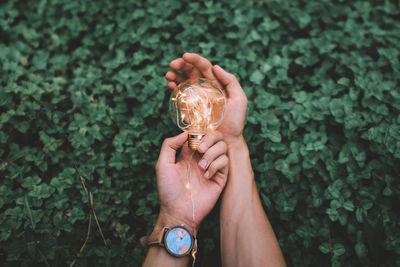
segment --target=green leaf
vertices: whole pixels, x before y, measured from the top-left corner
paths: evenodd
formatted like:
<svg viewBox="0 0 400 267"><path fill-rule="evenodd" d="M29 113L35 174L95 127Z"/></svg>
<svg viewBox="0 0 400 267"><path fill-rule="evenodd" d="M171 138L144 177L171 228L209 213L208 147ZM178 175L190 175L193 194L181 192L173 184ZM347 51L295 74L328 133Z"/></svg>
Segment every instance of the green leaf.
<svg viewBox="0 0 400 267"><path fill-rule="evenodd" d="M249 80L254 83L258 85L260 85L264 79L264 74L259 70L257 70L253 72L250 77Z"/></svg>
<svg viewBox="0 0 400 267"><path fill-rule="evenodd" d="M329 243L326 242L322 243L319 247L319 249L322 253L327 254L331 251L331 249Z"/></svg>
<svg viewBox="0 0 400 267"><path fill-rule="evenodd" d="M382 193L384 196L391 196L392 195L392 191L390 187L385 187Z"/></svg>
<svg viewBox="0 0 400 267"><path fill-rule="evenodd" d="M361 199L360 206L364 209L362 210L367 210L371 208L373 206L373 202L371 200L367 199L363 199L362 201Z"/></svg>
<svg viewBox="0 0 400 267"><path fill-rule="evenodd" d="M31 191L29 191L28 195L35 198L44 199L50 197L55 190L54 188L49 186L49 185L42 183L43 184L35 185L34 185Z"/></svg>
<svg viewBox="0 0 400 267"><path fill-rule="evenodd" d="M349 211L354 211L354 205L352 201L348 200L343 204L344 209L348 210Z"/></svg>
<svg viewBox="0 0 400 267"><path fill-rule="evenodd" d="M329 208L326 210L326 214L328 214L331 221L337 221L339 217L338 211L335 209Z"/></svg>
<svg viewBox="0 0 400 267"><path fill-rule="evenodd" d="M32 212L30 207L28 198L27 194L25 194L24 199L25 208L28 214L31 224L33 230L35 230L35 221L34 223Z"/></svg>
<svg viewBox="0 0 400 267"><path fill-rule="evenodd" d="M339 256L343 255L346 251L344 246L340 243L335 243L333 246L333 253L335 256Z"/></svg>
<svg viewBox="0 0 400 267"><path fill-rule="evenodd" d="M282 140L282 138L279 132L280 131L267 130L267 131L262 133L260 136L264 138L269 138L272 142L277 143L281 142Z"/></svg>
<svg viewBox="0 0 400 267"><path fill-rule="evenodd" d="M350 82L350 79L346 78L347 77L344 77L340 78L337 82L337 83L346 87L349 86Z"/></svg>
<svg viewBox="0 0 400 267"><path fill-rule="evenodd" d="M358 256L358 257L362 258L366 256L368 252L367 248L364 244L364 243L363 243L360 242L356 243L355 247L355 251Z"/></svg>
<svg viewBox="0 0 400 267"><path fill-rule="evenodd" d="M363 221L363 210L361 208L357 208L356 211L356 218L359 223L362 223Z"/></svg>
<svg viewBox="0 0 400 267"><path fill-rule="evenodd" d="M272 203L270 199L262 192L260 192L261 197L263 205L265 205L267 208L267 210L271 208L272 208Z"/></svg>

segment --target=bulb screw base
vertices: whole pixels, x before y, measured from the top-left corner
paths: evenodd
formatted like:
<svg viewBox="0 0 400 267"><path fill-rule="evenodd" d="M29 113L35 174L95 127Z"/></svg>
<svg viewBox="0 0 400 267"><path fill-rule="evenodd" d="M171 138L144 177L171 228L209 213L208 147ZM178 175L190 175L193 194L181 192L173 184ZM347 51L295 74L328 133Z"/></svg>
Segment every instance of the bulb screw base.
<svg viewBox="0 0 400 267"><path fill-rule="evenodd" d="M197 149L201 142L204 135L202 134L189 134L188 141L188 146L193 150L197 150Z"/></svg>

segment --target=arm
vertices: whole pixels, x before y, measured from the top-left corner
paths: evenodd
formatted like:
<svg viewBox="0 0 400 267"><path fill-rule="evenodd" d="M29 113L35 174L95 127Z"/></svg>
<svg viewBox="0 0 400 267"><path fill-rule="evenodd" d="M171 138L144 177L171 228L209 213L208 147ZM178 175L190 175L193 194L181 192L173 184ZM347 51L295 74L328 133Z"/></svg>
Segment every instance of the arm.
<svg viewBox="0 0 400 267"><path fill-rule="evenodd" d="M258 194L250 161L249 151L243 137L239 137L237 140L228 145L228 155L230 159L230 172L228 182L224 191L220 209L221 243L221 248L222 262L224 266L285 266L283 256L273 230L265 213Z"/></svg>
<svg viewBox="0 0 400 267"><path fill-rule="evenodd" d="M207 59L192 53L185 53L183 57L172 61L169 66L174 70L167 73L166 78L170 81L167 86L173 89L184 79L183 75L174 71L183 71L190 79L202 76L218 83L224 90L226 98L226 109L223 124L217 129L224 134L224 139L228 146L228 153L230 165L229 178L223 194L220 213L221 239L221 246L222 262L224 266L285 266L284 259L275 235L262 206L257 190L251 165L249 153L246 143L242 135L245 120L247 105L247 98L235 76L227 72L217 65L213 66Z"/></svg>
<svg viewBox="0 0 400 267"><path fill-rule="evenodd" d="M226 144L222 140L222 134L218 132L213 132L204 137L210 146L204 148L200 153L195 152L191 158L193 151L186 145L187 133L183 133L175 137L166 139L162 146L156 169L158 195L160 202L160 213L155 226L153 233L150 237L157 237L165 227L169 227L184 225L193 235L203 219L211 211L218 199L226 183L228 171L228 157L226 156L227 148ZM154 245L149 247L143 266L187 266L189 259L189 255L179 258L172 256L162 247ZM187 176L188 164L190 164L190 187L187 189ZM176 152L182 145L183 147L177 161L175 160ZM195 219L193 222L192 197L195 204ZM207 164L199 164L204 161Z"/></svg>

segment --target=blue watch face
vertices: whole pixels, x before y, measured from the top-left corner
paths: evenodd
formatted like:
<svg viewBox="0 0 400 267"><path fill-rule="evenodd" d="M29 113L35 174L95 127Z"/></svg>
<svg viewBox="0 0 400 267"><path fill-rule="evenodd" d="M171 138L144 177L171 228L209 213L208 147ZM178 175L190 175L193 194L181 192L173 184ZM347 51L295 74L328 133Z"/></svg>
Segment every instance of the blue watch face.
<svg viewBox="0 0 400 267"><path fill-rule="evenodd" d="M186 255L190 252L193 243L191 235L186 228L181 227L177 226L172 228L166 233L165 240L165 245L168 251L175 256L182 256Z"/></svg>

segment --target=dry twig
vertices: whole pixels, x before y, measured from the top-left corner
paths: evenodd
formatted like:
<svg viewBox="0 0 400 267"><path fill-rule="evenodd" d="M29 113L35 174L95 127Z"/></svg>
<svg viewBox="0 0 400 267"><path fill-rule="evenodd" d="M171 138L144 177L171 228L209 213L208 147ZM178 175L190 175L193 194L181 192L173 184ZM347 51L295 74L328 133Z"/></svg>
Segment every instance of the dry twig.
<svg viewBox="0 0 400 267"><path fill-rule="evenodd" d="M85 247L90 235L91 230L92 218L93 217L94 217L100 234L106 247L108 248L106 241L101 228L94 209L92 192L87 188L85 179L79 172L78 168L75 165L75 168L78 173L79 174L82 185L88 197L90 206L89 221L87 234L85 239L78 253L82 253ZM79 255L78 254L72 262L71 261L70 267L74 266Z"/></svg>

